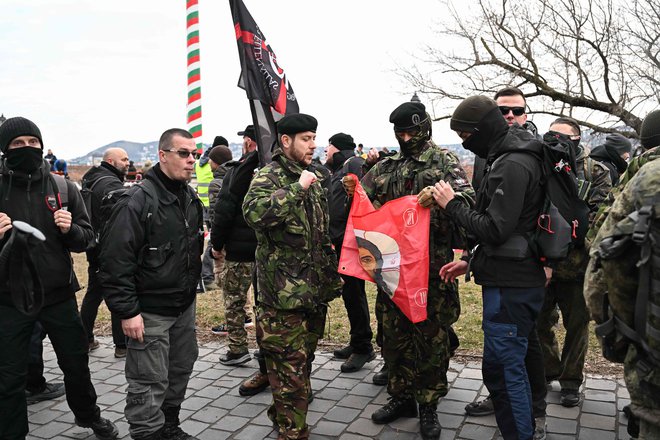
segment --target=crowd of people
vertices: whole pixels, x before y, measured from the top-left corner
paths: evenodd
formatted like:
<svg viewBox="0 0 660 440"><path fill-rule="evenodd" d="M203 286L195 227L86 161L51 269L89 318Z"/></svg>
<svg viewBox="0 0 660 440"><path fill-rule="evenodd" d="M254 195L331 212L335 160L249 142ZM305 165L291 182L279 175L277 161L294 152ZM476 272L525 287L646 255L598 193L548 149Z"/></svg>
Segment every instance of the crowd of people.
<svg viewBox="0 0 660 440"><path fill-rule="evenodd" d="M180 428L179 414L198 351L195 330L195 298L200 291L223 290L226 320L210 330L227 336L227 350L217 361L230 367L250 361L246 327L255 324L259 370L240 385L239 394L249 397L270 388L273 398L268 414L281 439L308 439L307 409L314 396L311 378L314 353L324 331L328 303L341 296L350 322L350 343L333 352L344 373L356 372L381 353L385 364L371 379L388 390L389 400L370 417L375 424L388 424L402 417L419 417L422 439L440 439L437 402L448 393L448 363L461 341L452 326L460 316L459 276L471 274L482 289L484 347L482 372L489 396L464 408L472 417L494 414L503 439L546 439L546 385L559 381L561 406L580 405L590 318L597 321L605 355L624 363L626 383L631 396L629 432L642 439L660 438L660 291L659 245L660 189L660 109L647 114L640 131L641 153L633 157L631 140L615 132L590 151L581 141L581 126L569 117L556 118L543 136L527 118L528 106L522 90L507 86L492 98L476 95L463 100L454 111L449 126L476 157L471 181L457 157L431 140L432 119L421 102L403 102L389 115L399 152L367 151L348 134L339 131L328 140L325 165L315 161L317 119L307 114L287 115L279 121L271 162L260 168L255 129L251 124L237 134L243 137L243 155L235 160L222 135L197 159L193 136L185 129L168 129L159 137L158 162L145 173L139 185L124 185L132 163L124 150L112 147L84 176L81 189L51 170L52 150L44 157L41 132L35 123L22 117L10 118L0 126L0 275L0 439L22 439L28 434L27 404L65 394L78 426L92 429L98 439L114 439L119 434L114 423L101 416L90 375L88 352L99 346L93 332L98 306L104 299L111 313L116 358L126 358L126 416L132 439L193 439ZM416 195L419 205L430 210L427 319L414 325L379 286L374 311L369 311L364 280L337 273L353 195L358 181L376 209L402 196ZM547 200L542 163L543 148L551 139L570 151L575 189L588 208L589 233L559 261L543 259L532 240ZM45 382L40 354L42 341L48 334L64 376L64 384ZM79 288L69 253L87 252L89 282L79 312L74 294ZM561 315L566 334L561 350L554 333ZM627 236L642 249L617 246ZM371 313L375 313L377 329L371 329ZM188 184L195 175L196 189Z"/></svg>

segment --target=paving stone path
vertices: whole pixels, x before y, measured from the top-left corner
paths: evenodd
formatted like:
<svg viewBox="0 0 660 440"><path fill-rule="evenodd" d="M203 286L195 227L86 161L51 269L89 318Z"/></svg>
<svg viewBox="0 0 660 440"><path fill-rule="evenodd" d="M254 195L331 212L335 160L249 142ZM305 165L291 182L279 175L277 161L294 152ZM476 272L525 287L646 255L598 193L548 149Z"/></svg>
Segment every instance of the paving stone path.
<svg viewBox="0 0 660 440"><path fill-rule="evenodd" d="M182 429L203 440L245 439L249 440L272 439L277 437L265 412L272 399L269 391L247 398L238 395L238 385L258 369L254 359L242 367L230 368L217 363L218 356L227 349L220 343L200 345L200 351L181 411ZM314 396L307 419L312 428L311 440L418 439L419 422L417 418L401 419L388 425L374 425L370 419L371 413L387 401L386 388L373 385L370 379L383 363L380 357L356 373L347 374L340 371L341 361L334 360L331 353L318 352L316 357L312 377ZM625 417L621 410L630 400L622 378L617 380L589 376L584 387L584 400L579 408L565 408L559 405L559 390L557 382L549 393L547 413L548 440L572 439L589 440L628 439ZM467 403L483 398L487 393L481 379L480 362L461 363L451 361L448 376L451 386L449 394L440 401L438 408L443 440L456 439L486 440L501 439L494 417L467 417L463 411ZM116 422L121 438L128 438L128 426L123 415L126 386L124 375L124 361L114 359L111 338L100 338L101 347L90 354L90 367L103 416ZM27 439L95 439L90 430L76 427L65 399L61 398L29 406L30 433ZM45 376L48 381L62 381L62 376L50 343L46 339L44 346Z"/></svg>

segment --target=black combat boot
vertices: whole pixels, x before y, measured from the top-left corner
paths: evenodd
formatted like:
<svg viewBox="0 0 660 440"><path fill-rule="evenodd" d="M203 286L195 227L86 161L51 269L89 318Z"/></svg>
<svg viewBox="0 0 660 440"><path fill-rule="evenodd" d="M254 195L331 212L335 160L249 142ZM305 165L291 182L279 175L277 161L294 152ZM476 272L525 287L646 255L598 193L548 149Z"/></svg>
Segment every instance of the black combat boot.
<svg viewBox="0 0 660 440"><path fill-rule="evenodd" d="M417 404L414 398L407 396L395 397L393 396L389 398L389 402L381 408L375 411L372 415L372 421L377 424L384 424L392 422L401 417L417 417Z"/></svg>
<svg viewBox="0 0 660 440"><path fill-rule="evenodd" d="M165 416L165 423L161 431L160 439L165 440L197 440L196 438L184 432L179 425L179 417L180 407L163 406L161 409Z"/></svg>
<svg viewBox="0 0 660 440"><path fill-rule="evenodd" d="M433 403L433 404L419 404L420 426L420 432L424 440L439 440L441 433L441 427L438 419L437 410L437 404Z"/></svg>

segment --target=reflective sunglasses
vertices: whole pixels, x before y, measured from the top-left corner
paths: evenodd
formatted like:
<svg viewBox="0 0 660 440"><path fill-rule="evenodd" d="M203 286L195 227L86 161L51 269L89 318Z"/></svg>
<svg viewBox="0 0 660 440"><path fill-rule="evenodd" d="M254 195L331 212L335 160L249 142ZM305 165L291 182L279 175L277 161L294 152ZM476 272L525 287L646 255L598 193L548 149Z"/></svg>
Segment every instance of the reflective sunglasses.
<svg viewBox="0 0 660 440"><path fill-rule="evenodd" d="M178 154L179 158L186 159L191 155L194 157L195 154L195 150L189 151L184 149L176 150L172 149L168 149L170 150L164 150L162 151L168 152L172 152Z"/></svg>
<svg viewBox="0 0 660 440"><path fill-rule="evenodd" d="M523 107L516 107L502 106L498 106L503 116L509 115L508 114L510 110L512 112L514 116L521 116L526 113L525 112L525 108Z"/></svg>

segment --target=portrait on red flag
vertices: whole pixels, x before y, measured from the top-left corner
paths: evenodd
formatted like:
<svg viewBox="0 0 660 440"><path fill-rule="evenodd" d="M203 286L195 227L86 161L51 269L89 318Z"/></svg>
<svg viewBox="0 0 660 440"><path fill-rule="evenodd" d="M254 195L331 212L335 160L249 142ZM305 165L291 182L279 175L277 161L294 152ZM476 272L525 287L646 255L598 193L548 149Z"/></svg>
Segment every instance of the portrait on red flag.
<svg viewBox="0 0 660 440"><path fill-rule="evenodd" d="M388 295L406 317L413 323L424 321L427 317L426 306L427 302L429 267L429 244L430 210L419 205L415 196L406 196L388 202L379 209L375 210L358 182L356 186L344 240L344 244L338 269L340 273L373 282Z"/></svg>

